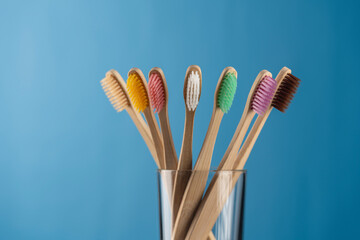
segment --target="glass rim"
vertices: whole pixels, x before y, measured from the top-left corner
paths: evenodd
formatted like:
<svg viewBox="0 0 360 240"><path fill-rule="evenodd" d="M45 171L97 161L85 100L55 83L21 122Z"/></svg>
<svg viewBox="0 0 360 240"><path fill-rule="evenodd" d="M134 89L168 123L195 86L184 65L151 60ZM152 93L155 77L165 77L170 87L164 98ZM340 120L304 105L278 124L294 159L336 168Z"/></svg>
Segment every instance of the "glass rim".
<svg viewBox="0 0 360 240"><path fill-rule="evenodd" d="M232 170L219 170L211 168L210 170L193 170L195 169L189 170L178 170L162 169L157 169L158 174L159 173L166 172L207 172L211 173L232 172L242 173L246 173L247 171L246 169L242 169L236 170L238 169Z"/></svg>

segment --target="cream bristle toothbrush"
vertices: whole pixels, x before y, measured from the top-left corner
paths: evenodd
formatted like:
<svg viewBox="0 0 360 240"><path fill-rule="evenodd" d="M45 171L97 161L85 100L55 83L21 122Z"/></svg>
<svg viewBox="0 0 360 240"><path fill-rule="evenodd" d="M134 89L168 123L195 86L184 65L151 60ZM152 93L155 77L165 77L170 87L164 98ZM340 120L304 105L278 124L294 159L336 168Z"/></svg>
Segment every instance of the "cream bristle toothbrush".
<svg viewBox="0 0 360 240"><path fill-rule="evenodd" d="M172 238L173 240L184 239L192 219L199 204L206 186L207 179L214 147L217 135L223 115L228 112L232 104L236 90L237 84L237 73L235 69L231 67L227 67L223 71L219 79L215 92L213 113L210 122L201 150L194 168L194 171L191 175L181 202L175 223Z"/></svg>
<svg viewBox="0 0 360 240"><path fill-rule="evenodd" d="M159 128L149 101L149 96L147 83L143 74L141 70L137 68L132 68L128 73L127 88L131 101L138 112L143 112L151 133L157 155L159 162L160 168L163 169L165 168L165 160L164 145L163 140L160 134Z"/></svg>
<svg viewBox="0 0 360 240"><path fill-rule="evenodd" d="M276 78L276 87L275 94L271 101L271 105L267 106L265 113L257 118L246 139L231 168L228 169L239 170L243 168L257 139L269 115L274 107L283 112L287 109L299 85L300 80L291 74L291 70L285 67L280 72ZM231 193L235 185L237 180L241 173L232 175L232 185L224 188L224 184L221 183L221 179L217 179L210 190L206 192L190 227L186 237L187 240L192 239L203 239L212 228L224 205L228 197ZM221 195L221 199L217 198Z"/></svg>
<svg viewBox="0 0 360 240"><path fill-rule="evenodd" d="M158 167L160 166L154 145L149 128L142 117L135 109L126 90L126 85L123 79L119 73L115 70L111 70L106 73L106 78L101 80L101 84L103 89L109 100L117 112L122 112L120 111L126 110L133 121L144 140L156 163Z"/></svg>
<svg viewBox="0 0 360 240"><path fill-rule="evenodd" d="M185 120L183 136L182 145L178 166L177 170L182 171L186 170L190 172L177 172L175 176L173 198L173 203L172 205L173 209L172 214L174 224L177 214L182 198L184 192L192 169L192 153L193 133L193 129L195 113L201 94L202 78L201 70L199 66L193 65L188 67L185 75L183 95L184 95L185 109Z"/></svg>
<svg viewBox="0 0 360 240"><path fill-rule="evenodd" d="M169 121L168 112L168 91L165 77L162 70L156 67L151 69L149 73L149 84L148 82L150 100L153 108L158 115L164 144L165 152L165 169L170 170L176 170L177 168L178 160L173 140Z"/></svg>

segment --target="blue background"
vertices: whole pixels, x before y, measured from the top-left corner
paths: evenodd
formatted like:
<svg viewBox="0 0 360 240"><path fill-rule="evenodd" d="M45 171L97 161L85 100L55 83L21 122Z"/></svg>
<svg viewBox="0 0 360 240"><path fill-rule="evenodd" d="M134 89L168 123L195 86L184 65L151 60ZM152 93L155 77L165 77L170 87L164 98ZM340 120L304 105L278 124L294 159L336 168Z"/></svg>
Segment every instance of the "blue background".
<svg viewBox="0 0 360 240"><path fill-rule="evenodd" d="M273 111L248 161L248 184L246 200L245 239L360 239L360 195L359 112L360 102L359 93L360 83L358 73L360 62L359 5L357 1L313 1L309 0L285 1L182 1L135 1L125 2L111 1L0 1L0 113L0 239L159 239L155 165L145 145L126 112L116 114L103 93L99 83L109 69L116 69L125 77L130 67L140 67L146 74L154 66L162 67L166 75L170 92L170 118L175 143L178 153L181 145L184 114L182 91L184 74L189 65L197 63L203 70L203 90L195 121L194 156L198 154L211 116L214 87L223 68L230 65L238 70L238 90L231 110L223 119L213 157L213 166L217 165L239 121L248 92L258 72L264 68L276 74L284 66L289 66L302 81L298 93L286 114Z"/></svg>

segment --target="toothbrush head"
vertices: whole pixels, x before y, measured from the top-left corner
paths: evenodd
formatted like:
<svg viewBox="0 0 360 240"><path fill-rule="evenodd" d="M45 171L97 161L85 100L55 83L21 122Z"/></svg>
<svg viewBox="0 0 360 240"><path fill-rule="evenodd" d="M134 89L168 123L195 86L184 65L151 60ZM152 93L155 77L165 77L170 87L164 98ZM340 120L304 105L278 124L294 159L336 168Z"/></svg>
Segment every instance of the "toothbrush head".
<svg viewBox="0 0 360 240"><path fill-rule="evenodd" d="M227 113L230 109L234 98L237 86L237 76L236 71L234 70L235 72L231 71L228 71L223 77L219 86L217 97L217 107L219 107L223 113Z"/></svg>
<svg viewBox="0 0 360 240"><path fill-rule="evenodd" d="M287 73L286 75L280 83L277 89L274 97L272 101L272 106L282 112L285 112L294 96L300 83L300 79L296 77L290 73Z"/></svg>
<svg viewBox="0 0 360 240"><path fill-rule="evenodd" d="M200 96L201 87L200 84L200 76L198 71L194 70L192 70L188 76L186 90L185 99L186 105L189 111L195 111L196 108L199 102Z"/></svg>
<svg viewBox="0 0 360 240"><path fill-rule="evenodd" d="M277 83L272 77L268 76L264 76L258 85L254 93L251 103L251 109L257 113L258 115L262 116L270 106L277 86Z"/></svg>
<svg viewBox="0 0 360 240"><path fill-rule="evenodd" d="M120 112L130 105L129 97L126 91L126 86L124 81L120 75L120 74L115 71L115 70L111 70L106 73L106 76L101 82L102 87L109 100L117 112Z"/></svg>
<svg viewBox="0 0 360 240"><path fill-rule="evenodd" d="M137 111L141 112L145 110L149 105L149 99L147 90L146 81L142 80L145 78L142 75L141 71L138 69L131 69L128 74L127 85L127 89L132 103Z"/></svg>
<svg viewBox="0 0 360 240"><path fill-rule="evenodd" d="M165 105L166 103L166 94L164 85L163 80L161 76L158 72L153 71L150 73L149 80L149 85L148 83L149 89L149 93L151 104L154 109L157 113L161 111Z"/></svg>

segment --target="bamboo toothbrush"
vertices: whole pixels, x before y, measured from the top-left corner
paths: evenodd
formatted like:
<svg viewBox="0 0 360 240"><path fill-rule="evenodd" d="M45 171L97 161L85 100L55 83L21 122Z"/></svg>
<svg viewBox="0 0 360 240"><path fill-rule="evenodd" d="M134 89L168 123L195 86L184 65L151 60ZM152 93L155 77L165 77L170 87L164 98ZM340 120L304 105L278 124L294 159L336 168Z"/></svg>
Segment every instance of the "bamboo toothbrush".
<svg viewBox="0 0 360 240"><path fill-rule="evenodd" d="M117 112L122 112L120 111L126 110L133 121L144 140L154 159L158 167L160 166L150 131L143 118L135 109L126 90L126 85L123 79L119 73L115 70L111 70L106 73L106 76L101 82L102 87L109 100Z"/></svg>
<svg viewBox="0 0 360 240"><path fill-rule="evenodd" d="M188 66L185 76L183 95L184 95L185 109L185 123L182 144L178 166L178 170L181 171L187 170L187 172L176 173L174 182L173 205L172 203L173 208L172 215L174 224L177 214L186 185L190 176L190 171L192 168L192 153L193 131L195 112L200 98L201 92L202 80L202 76L200 67L196 65Z"/></svg>
<svg viewBox="0 0 360 240"><path fill-rule="evenodd" d="M262 117L258 117L253 126L246 140L237 157L234 167L236 169L243 169L244 166L261 131L265 123L273 108L275 108L280 111L284 113L290 105L291 101L296 93L298 88L300 84L300 79L295 76L291 74L291 70L287 67L283 67L279 73L276 79L278 83L277 87L276 92L272 101L271 106L267 111Z"/></svg>
<svg viewBox="0 0 360 240"><path fill-rule="evenodd" d="M177 211L181 202L182 197L186 187L187 182L190 176L190 171L192 168L192 151L193 129L195 111L197 107L200 97L201 93L201 86L202 78L200 66L192 65L187 70L185 77L184 85L184 89L185 113L185 122L183 139L181 151L178 166L178 170L188 170L189 175L186 173L182 173L176 172L175 177L174 184L173 199L173 212L172 210L173 223L175 222ZM215 240L215 237L211 231L207 239L210 240ZM149 82L150 93L151 92L150 81Z"/></svg>
<svg viewBox="0 0 360 240"><path fill-rule="evenodd" d="M235 132L231 141L218 167L218 170L227 169L231 169L231 160L233 160L238 152L243 141L245 135L256 113L259 115L263 115L267 109L271 102L276 86L276 81L272 78L272 74L266 70L262 70L257 76L255 80L249 93L243 114Z"/></svg>
<svg viewBox="0 0 360 240"><path fill-rule="evenodd" d="M272 74L266 70L262 70L257 76L253 84L249 93L245 107L240 121L238 125L231 141L216 171L232 169L233 162L235 161L235 157L238 152L245 135L255 114L262 115L270 104L276 87L276 81L272 78ZM219 176L215 174L208 187L206 192L211 192L214 184L217 180Z"/></svg>
<svg viewBox="0 0 360 240"><path fill-rule="evenodd" d="M229 145L216 171L225 170L231 170L238 152L242 143L246 133L256 113L259 115L263 115L266 111L271 102L273 96L276 88L276 81L272 78L272 74L266 70L262 70L257 76L253 84L249 93L245 107L240 121ZM211 191L214 183L217 179L219 175L215 175L211 181L208 187L207 191Z"/></svg>
<svg viewBox="0 0 360 240"><path fill-rule="evenodd" d="M173 170L177 169L178 160L173 140L169 121L168 112L168 91L165 77L162 70L156 67L151 69L149 73L149 94L152 106L156 113L158 113L165 150L165 169Z"/></svg>
<svg viewBox="0 0 360 240"><path fill-rule="evenodd" d="M286 110L298 87L300 80L291 74L291 70L285 67L280 72L276 78L277 85L276 92L271 102L271 106L269 106L263 116L259 116L255 122L237 156L231 169L238 170L243 168L258 137L273 107L283 112ZM232 175L232 185L224 188L220 178L214 185L211 191L207 191L195 216L187 234L186 239L204 239L209 231L211 230L227 199L235 185L237 180L241 173ZM219 195L223 198L218 199Z"/></svg>
<svg viewBox="0 0 360 240"><path fill-rule="evenodd" d="M143 112L149 127L152 137L156 151L158 160L159 160L159 165L161 169L165 169L165 160L164 145L162 137L160 136L160 132L151 106L149 103L149 99L148 88L147 83L143 74L141 70L137 68L132 68L128 73L127 85L127 89L132 103L137 111Z"/></svg>
<svg viewBox="0 0 360 240"><path fill-rule="evenodd" d="M276 81L271 78L272 74L264 69L257 76L249 93L243 114L234 135L224 156L217 169L217 171L226 170L232 170L238 152L244 137L252 120L256 113L259 115L264 113L270 105L276 88ZM217 173L213 178L209 186L191 225L189 232L190 233L195 222L200 218L199 213L205 214L209 214L208 218L213 221L217 221L218 213L212 209L212 211L208 213L202 210L205 201L210 201L208 205L213 207L218 205L218 203L213 201L218 201L217 196L219 186L224 187L224 184L221 184L221 177ZM208 194L214 198L208 199Z"/></svg>
<svg viewBox="0 0 360 240"><path fill-rule="evenodd" d="M237 73L235 69L231 67L228 67L223 70L218 82L215 93L213 112L203 145L194 168L195 172L192 173L186 188L178 213L174 226L172 240L185 239L185 237L189 226L202 197L206 184L211 162L212 155L217 135L223 115L229 111L236 91L237 81Z"/></svg>

